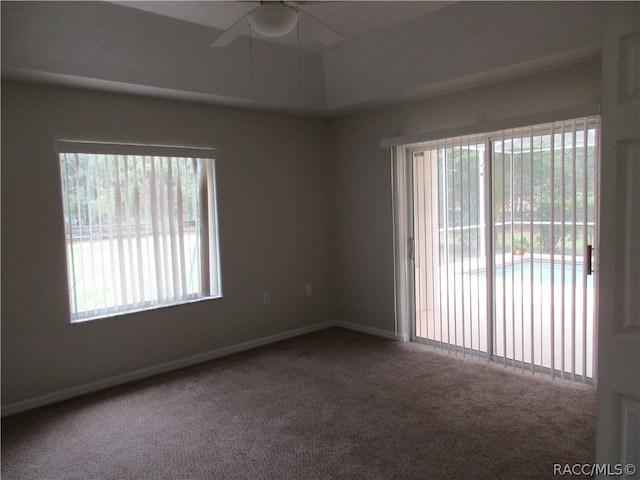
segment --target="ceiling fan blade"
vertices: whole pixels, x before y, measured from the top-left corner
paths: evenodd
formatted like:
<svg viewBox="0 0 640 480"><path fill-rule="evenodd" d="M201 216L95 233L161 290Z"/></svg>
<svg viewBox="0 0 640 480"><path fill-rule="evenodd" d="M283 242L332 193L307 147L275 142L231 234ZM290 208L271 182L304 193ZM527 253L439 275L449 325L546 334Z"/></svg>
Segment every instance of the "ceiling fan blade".
<svg viewBox="0 0 640 480"><path fill-rule="evenodd" d="M289 2L296 6L297 10L301 13L305 27L309 30L309 34L326 46L330 46L334 45L343 39L342 35L337 32L320 20L318 19L301 7L300 3L296 2Z"/></svg>
<svg viewBox="0 0 640 480"><path fill-rule="evenodd" d="M229 44L245 31L249 28L249 24L248 17L251 12L249 12L241 18L228 29L219 36L210 46L213 47L223 47Z"/></svg>

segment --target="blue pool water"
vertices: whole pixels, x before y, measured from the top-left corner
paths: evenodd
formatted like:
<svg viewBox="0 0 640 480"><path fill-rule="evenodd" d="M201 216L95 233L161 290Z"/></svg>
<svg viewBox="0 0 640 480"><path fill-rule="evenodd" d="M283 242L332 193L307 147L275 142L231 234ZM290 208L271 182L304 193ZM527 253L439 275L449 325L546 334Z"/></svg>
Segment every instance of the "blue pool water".
<svg viewBox="0 0 640 480"><path fill-rule="evenodd" d="M504 278L518 280L531 281L533 271L533 281L539 283L550 283L553 275L553 282L558 284L563 281L566 284L575 284L580 287L583 283L584 272L582 263L575 263L575 278L574 275L574 267L571 263L556 261L552 264L550 261L540 260L523 260L514 263L498 266L495 269L496 281L500 281ZM587 275L587 286L593 286L593 275ZM480 270L471 274L486 276L486 270Z"/></svg>

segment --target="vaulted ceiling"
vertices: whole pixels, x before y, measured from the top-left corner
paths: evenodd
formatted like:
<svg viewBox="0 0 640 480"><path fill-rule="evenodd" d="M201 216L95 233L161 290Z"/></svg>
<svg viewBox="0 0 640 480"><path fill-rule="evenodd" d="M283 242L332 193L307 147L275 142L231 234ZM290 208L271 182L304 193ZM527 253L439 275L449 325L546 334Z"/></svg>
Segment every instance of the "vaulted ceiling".
<svg viewBox="0 0 640 480"><path fill-rule="evenodd" d="M363 9L364 1L301 1L290 3L294 8L302 10L301 19L303 24L300 33L300 45L302 49L320 52L328 48L312 36L312 32L305 28L304 22L305 14L310 15L339 33L344 39L339 43L344 44L371 34L375 34L390 29L454 3L449 1L370 1ZM224 31L230 28L242 17L260 5L259 1L236 1L232 0L216 1L143 1L111 1L114 3L161 15L191 22ZM267 39L270 41L294 48L298 47L297 31L283 37Z"/></svg>
<svg viewBox="0 0 640 480"><path fill-rule="evenodd" d="M594 58L599 56L602 20L607 10L607 2L308 2L299 2L303 9L341 34L342 40L329 48L312 37L301 20L300 29L276 41L254 35L242 35L226 47L213 48L209 45L236 20L256 6L257 2L225 1L119 2L56 2L2 1L2 77L11 78L281 111L297 111L320 116L329 116L445 92Z"/></svg>

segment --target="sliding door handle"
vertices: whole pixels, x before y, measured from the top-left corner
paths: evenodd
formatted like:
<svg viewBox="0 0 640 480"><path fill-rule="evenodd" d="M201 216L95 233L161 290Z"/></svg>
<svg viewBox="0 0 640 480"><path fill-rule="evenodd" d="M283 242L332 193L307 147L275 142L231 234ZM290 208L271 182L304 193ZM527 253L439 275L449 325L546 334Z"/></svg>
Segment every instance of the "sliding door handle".
<svg viewBox="0 0 640 480"><path fill-rule="evenodd" d="M586 250L586 275L591 275L593 274L593 270L592 259L593 249L592 245L587 245Z"/></svg>

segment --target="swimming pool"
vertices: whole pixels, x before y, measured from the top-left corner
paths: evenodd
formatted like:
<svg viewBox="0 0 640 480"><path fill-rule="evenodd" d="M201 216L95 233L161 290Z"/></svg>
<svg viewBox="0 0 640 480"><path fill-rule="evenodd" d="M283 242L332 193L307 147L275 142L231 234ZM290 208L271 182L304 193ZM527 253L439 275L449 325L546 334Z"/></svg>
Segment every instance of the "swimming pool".
<svg viewBox="0 0 640 480"><path fill-rule="evenodd" d="M545 260L523 260L504 265L496 266L495 271L496 282L502 281L502 279L510 279L528 281L532 281L538 283L550 283L553 275L553 282L558 283L563 282L569 285L574 284L580 287L583 283L584 270L582 263L575 263L556 261L553 262ZM486 270L480 270L470 273L471 275L486 276ZM593 275L587 275L587 287L593 286Z"/></svg>

